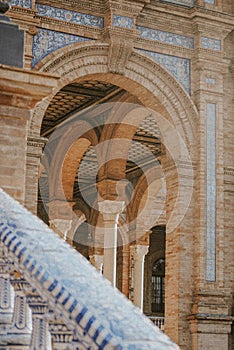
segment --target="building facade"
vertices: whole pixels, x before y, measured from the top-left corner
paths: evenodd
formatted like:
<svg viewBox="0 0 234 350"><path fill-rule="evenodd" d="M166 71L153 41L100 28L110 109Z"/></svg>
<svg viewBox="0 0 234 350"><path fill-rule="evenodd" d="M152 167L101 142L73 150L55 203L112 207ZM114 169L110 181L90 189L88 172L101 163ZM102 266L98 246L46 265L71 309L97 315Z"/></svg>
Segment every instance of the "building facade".
<svg viewBox="0 0 234 350"><path fill-rule="evenodd" d="M233 199L234 151L233 135L234 129L234 5L232 0L87 0L78 2L70 0L11 0L7 16L23 35L23 50L22 65L19 57L17 64L5 61L0 66L0 121L1 129L0 186L49 225L65 240L79 251L125 295L161 326L165 332L184 350L232 350L233 293L234 203Z"/></svg>

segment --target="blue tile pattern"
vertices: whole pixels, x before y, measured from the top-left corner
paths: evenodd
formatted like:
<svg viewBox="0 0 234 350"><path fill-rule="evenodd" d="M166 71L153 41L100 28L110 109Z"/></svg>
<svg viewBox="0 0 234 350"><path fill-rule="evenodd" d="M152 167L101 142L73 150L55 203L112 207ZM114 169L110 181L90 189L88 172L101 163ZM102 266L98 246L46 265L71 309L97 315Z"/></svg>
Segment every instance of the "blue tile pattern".
<svg viewBox="0 0 234 350"><path fill-rule="evenodd" d="M45 5L37 4L36 7L36 11L37 9L39 15L64 21L69 22L75 23L83 25L88 26L99 28L103 28L104 26L104 19L103 17L95 16L83 13L81 13L73 11L49 6Z"/></svg>
<svg viewBox="0 0 234 350"><path fill-rule="evenodd" d="M190 7L193 7L194 5L194 0L160 0L163 2L174 3L172 4L182 5Z"/></svg>
<svg viewBox="0 0 234 350"><path fill-rule="evenodd" d="M216 105L212 103L207 103L206 112L206 178L206 242L206 280L212 282L216 281Z"/></svg>
<svg viewBox="0 0 234 350"><path fill-rule="evenodd" d="M125 28L132 29L134 24L133 18L125 16L122 16L114 14L113 19L113 26L116 27L120 27Z"/></svg>
<svg viewBox="0 0 234 350"><path fill-rule="evenodd" d="M221 49L221 40L216 39L207 37L203 37L202 36L201 41L202 48L209 49L217 51L220 51Z"/></svg>
<svg viewBox="0 0 234 350"><path fill-rule="evenodd" d="M180 46L188 48L194 48L194 42L193 38L172 33L154 29L149 28L140 26L137 26L137 28L141 33L141 37L145 39L148 39L166 43Z"/></svg>
<svg viewBox="0 0 234 350"><path fill-rule="evenodd" d="M48 301L51 306L57 312L64 323L73 324L75 330L79 336L79 342L83 344L90 344L87 348L130 350L179 350L178 346L173 343L169 338L158 329L122 294L115 288L82 256L50 229L40 220L15 201L1 189L0 191L0 240L11 254L7 255L23 273L23 277L40 293L41 297Z"/></svg>
<svg viewBox="0 0 234 350"><path fill-rule="evenodd" d="M215 4L215 0L204 0L205 3L211 4Z"/></svg>
<svg viewBox="0 0 234 350"><path fill-rule="evenodd" d="M212 85L216 85L216 79L214 78L208 78L207 76L206 81L206 83Z"/></svg>
<svg viewBox="0 0 234 350"><path fill-rule="evenodd" d="M13 6L17 6L25 8L31 8L32 6L32 0L8 0L8 3Z"/></svg>
<svg viewBox="0 0 234 350"><path fill-rule="evenodd" d="M154 52L140 49L137 50L151 57L167 69L187 91L189 94L190 92L190 60L174 56L167 55Z"/></svg>
<svg viewBox="0 0 234 350"><path fill-rule="evenodd" d="M40 28L37 35L34 36L33 41L33 47L32 51L33 56L32 63L33 68L39 61L50 53L60 48L73 43L88 41L93 39L83 37L54 31Z"/></svg>

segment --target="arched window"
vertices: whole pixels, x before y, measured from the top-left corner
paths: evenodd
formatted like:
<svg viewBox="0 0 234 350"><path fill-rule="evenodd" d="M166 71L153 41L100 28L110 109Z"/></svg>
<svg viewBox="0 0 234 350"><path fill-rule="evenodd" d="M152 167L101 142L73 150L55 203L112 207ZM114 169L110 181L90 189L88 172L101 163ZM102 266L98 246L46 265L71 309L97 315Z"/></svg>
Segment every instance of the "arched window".
<svg viewBox="0 0 234 350"><path fill-rule="evenodd" d="M152 294L151 307L151 311L154 313L158 313L163 314L164 312L165 296L165 259L162 258L154 262L152 269Z"/></svg>

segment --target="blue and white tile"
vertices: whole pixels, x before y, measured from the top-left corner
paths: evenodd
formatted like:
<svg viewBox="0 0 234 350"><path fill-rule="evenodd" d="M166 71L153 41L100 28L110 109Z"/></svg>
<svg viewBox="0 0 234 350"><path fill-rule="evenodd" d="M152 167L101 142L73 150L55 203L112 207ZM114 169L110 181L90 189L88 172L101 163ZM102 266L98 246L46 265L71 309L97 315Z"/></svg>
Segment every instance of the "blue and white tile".
<svg viewBox="0 0 234 350"><path fill-rule="evenodd" d="M132 17L123 16L115 14L114 13L113 20L113 26L116 27L120 27L125 28L132 29L134 25L134 21Z"/></svg>
<svg viewBox="0 0 234 350"><path fill-rule="evenodd" d="M104 26L104 18L102 17L78 12L59 8L46 5L38 4L36 6L36 11L37 9L39 15L51 18L53 18L67 22L75 23L83 25L88 26L99 28L103 28Z"/></svg>
<svg viewBox="0 0 234 350"><path fill-rule="evenodd" d="M92 39L75 35L63 33L45 29L40 28L37 35L34 36L33 43L33 50L32 54L33 54L32 66L34 66L41 60L46 56L52 52L60 48L70 44L80 42L84 42Z"/></svg>
<svg viewBox="0 0 234 350"><path fill-rule="evenodd" d="M188 59L163 54L145 50L139 49L137 50L151 57L157 62L159 63L168 70L185 89L189 94L190 92L190 60Z"/></svg>
<svg viewBox="0 0 234 350"><path fill-rule="evenodd" d="M8 0L8 3L13 6L17 6L25 8L31 8L32 6L32 0Z"/></svg>
<svg viewBox="0 0 234 350"><path fill-rule="evenodd" d="M201 41L202 48L209 49L217 51L220 51L221 49L221 40L208 37L203 37L202 36Z"/></svg>
<svg viewBox="0 0 234 350"><path fill-rule="evenodd" d="M140 26L137 26L137 28L141 33L141 38L157 41L180 46L188 48L194 48L194 42L193 38L176 34L159 30L149 28Z"/></svg>

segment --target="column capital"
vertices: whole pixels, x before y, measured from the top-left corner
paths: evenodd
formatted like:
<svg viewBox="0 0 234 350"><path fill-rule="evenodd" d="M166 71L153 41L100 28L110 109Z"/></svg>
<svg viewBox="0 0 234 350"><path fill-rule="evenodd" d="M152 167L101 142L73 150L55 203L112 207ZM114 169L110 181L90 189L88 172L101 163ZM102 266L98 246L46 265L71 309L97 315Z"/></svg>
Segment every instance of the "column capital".
<svg viewBox="0 0 234 350"><path fill-rule="evenodd" d="M143 260L145 256L148 252L149 246L147 245L133 245L135 246L131 246L131 253L134 258L135 262L137 260Z"/></svg>
<svg viewBox="0 0 234 350"><path fill-rule="evenodd" d="M109 200L105 200L103 201L98 203L98 206L99 210L103 215L103 219L106 221L115 221L118 219L118 215L122 212L125 206L125 205L124 201L117 201Z"/></svg>

